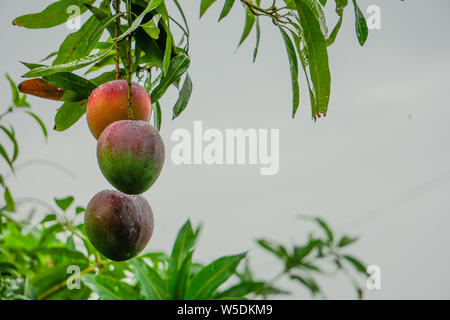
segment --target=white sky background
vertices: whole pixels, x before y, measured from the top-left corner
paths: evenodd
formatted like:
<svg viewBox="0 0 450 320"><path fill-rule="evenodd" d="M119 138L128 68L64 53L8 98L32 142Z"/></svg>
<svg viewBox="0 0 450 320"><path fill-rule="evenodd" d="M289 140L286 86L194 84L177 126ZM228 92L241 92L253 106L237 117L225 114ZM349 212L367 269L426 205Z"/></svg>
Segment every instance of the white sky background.
<svg viewBox="0 0 450 320"><path fill-rule="evenodd" d="M272 257L256 247L254 239L264 237L290 243L304 241L314 226L294 218L297 213L318 214L325 218L337 231L360 235L362 240L348 251L367 263L380 265L382 274L382 291L366 292L366 298L450 298L450 252L449 179L444 179L401 203L395 201L414 189L450 171L449 128L450 108L448 103L450 60L449 55L450 3L446 0L423 1L419 0L399 1L359 0L360 7L364 10L373 3L382 8L382 31L371 31L366 47L360 48L356 40L352 5L347 9L342 29L335 44L329 51L332 76L332 93L328 116L315 123L311 120L309 98L303 94L295 121L291 119L291 90L288 61L280 34L267 18L262 24L262 41L256 65L251 63L255 34L234 54L243 27L244 11L238 4L222 23L216 23L223 1L216 2L202 20L198 19L199 1L180 1L186 10L191 30L191 76L195 85L189 108L177 119L171 122L172 107L176 99L176 90L171 89L162 101L163 115L162 133L167 150L165 167L157 183L145 194L155 214L156 228L147 250L170 250L177 230L190 217L195 224L203 222L204 226L196 254L198 260L207 262L222 255L250 250L253 268L258 276L270 278L282 268ZM85 206L94 194L110 187L98 168L95 151L97 143L87 128L85 117L65 133L51 131L48 143L44 142L35 123L26 116L12 116L8 119L15 124L21 147L20 162L36 158L58 161L77 175L75 181L53 169L37 166L25 169L8 181L16 197L35 197L51 203L53 197L75 196L77 204ZM280 170L277 176L259 176L259 166L175 166L170 162L171 134L175 128L193 129L193 120L202 120L204 128L280 128ZM11 26L11 20L20 15L39 11L51 1L1 1L0 30L2 47L0 71L8 71L16 81L26 70L18 60L36 62L58 48L68 31L64 26L48 30L29 30ZM321 284L330 298L354 298L353 288L344 277L322 279ZM59 103L30 97L29 101L50 129ZM0 91L4 110L11 99L7 80L1 80ZM292 298L309 299L309 293L295 284L285 283L293 292ZM363 218L380 205L385 208L372 219ZM334 3L330 1L330 26L335 24ZM302 79L301 85L304 93L306 85Z"/></svg>

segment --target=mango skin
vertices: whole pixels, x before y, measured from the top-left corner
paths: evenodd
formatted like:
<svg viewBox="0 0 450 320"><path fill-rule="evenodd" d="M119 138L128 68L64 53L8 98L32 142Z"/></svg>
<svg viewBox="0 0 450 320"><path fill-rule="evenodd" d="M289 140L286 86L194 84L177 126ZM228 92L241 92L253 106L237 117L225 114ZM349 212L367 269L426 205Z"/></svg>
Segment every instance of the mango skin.
<svg viewBox="0 0 450 320"><path fill-rule="evenodd" d="M165 149L163 141L158 131L147 122L143 121L123 120L112 123L106 128L99 138L97 148L97 157L99 166L104 176L116 189L127 194L141 194L150 188L158 178L163 166L165 158Z"/></svg>
<svg viewBox="0 0 450 320"><path fill-rule="evenodd" d="M116 261L123 261L131 259L140 253L145 247L149 241L152 235L154 227L154 222L152 209L146 200L141 196L132 196L124 194L118 191L105 190L99 193L92 198L87 207L85 215L85 227L88 238L96 249L105 256L110 259Z"/></svg>
<svg viewBox="0 0 450 320"><path fill-rule="evenodd" d="M126 80L116 80L104 84L95 89L90 95L86 109L87 122L90 130L96 139L98 139L103 130L110 124L116 121L129 119L128 110L128 84ZM148 121L151 114L151 100L149 95L143 87L135 83L132 83L132 106L133 116L135 120L139 120Z"/></svg>

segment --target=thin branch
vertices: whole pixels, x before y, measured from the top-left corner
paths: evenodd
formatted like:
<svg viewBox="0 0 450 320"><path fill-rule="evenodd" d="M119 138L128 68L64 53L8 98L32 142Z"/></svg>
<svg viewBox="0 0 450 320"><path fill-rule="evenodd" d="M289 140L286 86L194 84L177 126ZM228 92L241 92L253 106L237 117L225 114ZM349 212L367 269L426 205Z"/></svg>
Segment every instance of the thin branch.
<svg viewBox="0 0 450 320"><path fill-rule="evenodd" d="M115 44L115 55L116 75L116 80L120 80L120 73L119 54L119 43L118 40ZM115 37L116 39L119 35L120 27L120 21L121 17L119 15L116 20ZM118 14L120 10L120 0L114 0L114 8L116 12L116 14Z"/></svg>
<svg viewBox="0 0 450 320"><path fill-rule="evenodd" d="M134 117L132 107L132 52L132 34L130 34L127 39L128 50L127 57L127 70L128 92L128 114L129 120L134 120ZM131 6L131 0L127 0L127 18L129 27L131 27L132 23Z"/></svg>
<svg viewBox="0 0 450 320"><path fill-rule="evenodd" d="M67 279L62 282L54 287L53 287L40 296L39 297L38 299L40 300L44 300L60 290L61 290L68 286L67 285L69 279ZM82 271L79 274L77 278L81 278L82 275L95 271L97 266L95 265L90 265Z"/></svg>
<svg viewBox="0 0 450 320"><path fill-rule="evenodd" d="M14 107L12 106L10 106L6 111L1 114L0 115L0 120L4 117L10 113L12 113L14 111Z"/></svg>

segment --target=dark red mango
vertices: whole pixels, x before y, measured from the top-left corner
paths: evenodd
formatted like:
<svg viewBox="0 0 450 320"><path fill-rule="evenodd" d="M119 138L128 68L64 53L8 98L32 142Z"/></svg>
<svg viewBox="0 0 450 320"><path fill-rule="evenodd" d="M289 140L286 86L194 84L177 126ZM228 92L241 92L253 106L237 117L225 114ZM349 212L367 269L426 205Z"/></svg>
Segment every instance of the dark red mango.
<svg viewBox="0 0 450 320"><path fill-rule="evenodd" d="M141 196L132 196L116 191L111 191L107 190L99 193L92 198L87 207L85 215L85 227L88 238L96 249L105 256L110 259L116 261L122 261L130 259L139 254L145 247L149 241L153 233L154 223L152 209L146 200Z"/></svg>

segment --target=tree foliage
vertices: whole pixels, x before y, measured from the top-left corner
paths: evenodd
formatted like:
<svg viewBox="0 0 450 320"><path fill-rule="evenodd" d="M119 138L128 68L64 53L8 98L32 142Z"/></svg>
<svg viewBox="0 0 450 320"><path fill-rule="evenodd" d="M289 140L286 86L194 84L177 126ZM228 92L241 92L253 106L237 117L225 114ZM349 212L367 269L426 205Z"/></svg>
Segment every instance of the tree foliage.
<svg viewBox="0 0 450 320"><path fill-rule="evenodd" d="M194 228L188 220L179 230L170 253L160 252L149 252L126 262L115 262L109 260L97 252L86 237L82 216L85 210L82 206L75 206L75 197L54 198L54 204L37 203L38 208L47 210L39 212L34 210L25 216L20 202L16 203L2 174L1 179L4 196L4 204L0 209L0 299L121 299L233 299L266 298L279 294L290 294L278 285L278 281L283 277L297 282L314 296L325 296L317 278L342 272L348 276L360 296L362 291L357 274L366 275L365 265L353 256L340 252L358 240L346 235L337 240L332 230L324 220L310 217L323 232L319 237L311 233L305 243L288 247L268 239L259 239L256 244L280 261L281 271L270 280L256 279L250 268L250 259L245 252L218 258L210 263L203 263L197 260L194 255L201 228ZM0 148L5 151L4 161L9 167L10 172L14 172L19 153L19 145L12 126L8 126L4 118L10 113L23 111L27 115L32 114L25 96L20 95L12 79L7 77L11 84L13 103L1 116L0 121L7 140L11 140L12 150L8 152L4 142L0 143ZM34 113L32 120L37 120L46 135L45 125ZM75 288L71 286L80 283Z"/></svg>
<svg viewBox="0 0 450 320"><path fill-rule="evenodd" d="M193 88L193 83L187 72L190 66L189 47L189 27L183 10L178 0L172 0L182 21L176 21L175 13L169 12L163 0L136 0L118 1L125 3L127 12L115 11L114 0L104 0L96 7L94 1L58 0L39 13L29 14L16 18L13 24L30 29L51 28L66 22L68 5L80 6L80 13L90 16L79 30L68 35L57 50L49 54L44 60L52 62L47 65L31 63L24 63L30 70L23 76L28 79L19 86L20 91L41 97L65 102L55 118L55 129L61 131L67 129L82 117L85 110L85 101L95 87L119 77L127 77L143 84L151 96L157 112L162 111L159 101L171 85L179 87L179 97L173 106L172 119L177 118L187 107ZM333 29L328 28L323 8L332 1L320 0L291 0L275 1L268 7L262 7L262 0L241 0L245 11L244 28L238 44L242 45L254 31L257 38L252 60L257 58L261 37L260 20L267 18L278 28L286 48L291 75L292 95L292 116L294 117L300 104L299 68L303 69L311 104L312 115L314 119L327 114L330 95L331 81L327 47L334 43L341 26L345 10L348 5L348 0L334 0L338 21ZM359 43L363 45L367 38L368 30L365 18L356 1L352 0L354 9L356 32ZM225 0L219 18L220 22L228 16L238 1ZM218 0L202 0L200 4L200 17L204 15ZM160 127L161 116L153 116L155 127ZM182 35L180 39L176 39L174 29L179 29ZM109 37L106 41L99 41L106 32ZM98 74L94 79L90 75L94 72Z"/></svg>
<svg viewBox="0 0 450 320"><path fill-rule="evenodd" d="M74 197L55 199L51 210L30 226L36 212L22 218L17 214L20 210L6 182L6 175L0 175L0 184L3 190L4 205L0 210L0 299L223 299L264 298L288 292L278 286L278 280L283 277L294 281L310 291L313 296L324 295L318 280L321 276L342 272L347 274L361 297L362 290L356 275L366 273L364 264L353 256L341 252L358 239L345 235L338 239L326 222L319 218L311 218L323 232L319 237L311 233L305 243L288 246L265 239L257 240L259 247L271 254L281 263L282 269L271 280L255 279L250 267L249 258L245 252L219 258L209 263L202 263L196 260L194 254L199 232L189 221L182 226L175 240L171 253L155 252L144 254L128 262L111 262L97 252L87 240L83 224L79 218L84 211L83 206L74 207ZM22 62L28 70L22 77L28 78L17 86L8 75L12 93L12 103L0 117L2 135L11 142L11 150L0 142L0 153L9 171L14 172L20 149L13 126L3 120L9 113L21 111L37 122L46 138L48 134L45 124L32 110L27 100L27 94L62 102L56 113L54 130L66 131L84 115L88 98L95 88L114 79L122 78L142 84L151 96L154 126L160 129L163 109L159 101L172 85L180 91L172 109L172 119L177 118L187 108L193 89L193 82L188 73L190 65L189 46L190 30L183 10L178 0L101 0L57 0L41 11L16 18L13 23L18 26L31 29L53 28L68 21L70 6L78 6L80 14L86 16L84 24L65 38L57 48L38 63ZM300 105L300 69L305 75L313 119L326 115L330 97L331 80L327 48L336 41L349 0L335 0L337 22L330 33L323 8L331 2L326 0L276 0L268 6L259 0L239 0L245 11L244 27L238 45L242 45L254 33L256 37L253 61L257 58L260 43L263 39L260 26L263 20L271 21L279 31L286 50L291 74L292 96L292 116L294 117ZM357 39L362 46L366 42L368 30L365 19L356 1L353 1ZM239 1L224 0L218 21L222 21L236 8ZM204 15L217 0L200 0L200 17ZM172 1L177 12L169 12L165 4ZM78 289L71 289L71 285L79 282ZM75 265L79 273L70 273Z"/></svg>

